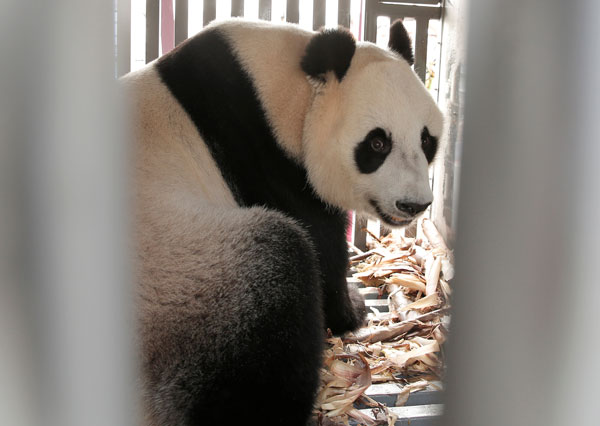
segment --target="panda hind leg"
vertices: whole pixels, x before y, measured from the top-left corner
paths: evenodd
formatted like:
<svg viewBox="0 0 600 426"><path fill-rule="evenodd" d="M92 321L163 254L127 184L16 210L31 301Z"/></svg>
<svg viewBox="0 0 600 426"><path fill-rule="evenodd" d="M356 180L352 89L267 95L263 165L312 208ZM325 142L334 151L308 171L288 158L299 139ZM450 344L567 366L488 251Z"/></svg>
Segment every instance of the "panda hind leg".
<svg viewBox="0 0 600 426"><path fill-rule="evenodd" d="M257 418L261 425L306 425L312 410L318 383L322 356L324 327L319 276L314 251L304 230L291 220L278 213L258 208L198 217L193 223L202 232L191 238L189 231L173 242L178 246L165 252L166 262L171 253L178 255L177 266L186 270L175 271L179 277L170 285L171 297L174 288L181 292L174 303L159 303L148 322L154 324L148 328L159 339L151 344L146 366L157 424L196 426L207 424L239 424L241 419ZM191 257L189 264L181 258Z"/></svg>

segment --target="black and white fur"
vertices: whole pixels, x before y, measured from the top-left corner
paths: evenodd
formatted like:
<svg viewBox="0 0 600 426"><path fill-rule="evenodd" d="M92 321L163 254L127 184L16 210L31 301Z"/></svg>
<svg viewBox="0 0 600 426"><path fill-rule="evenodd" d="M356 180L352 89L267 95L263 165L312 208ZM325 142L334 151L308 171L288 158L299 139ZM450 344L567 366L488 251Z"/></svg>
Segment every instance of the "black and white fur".
<svg viewBox="0 0 600 426"><path fill-rule="evenodd" d="M412 52L407 34L395 24L389 52L368 43L356 43L346 30L304 31L295 26L231 20L211 25L167 55L122 79L133 100L136 137L136 226L139 319L146 425L228 425L254 417L259 409L261 425L304 425L308 420L318 385L324 332L328 327L337 335L357 328L364 322L365 306L356 289L347 287L346 209L354 209L379 218L393 227L408 224L433 199L428 184L428 164L432 161L442 127L441 114L410 67Z"/></svg>

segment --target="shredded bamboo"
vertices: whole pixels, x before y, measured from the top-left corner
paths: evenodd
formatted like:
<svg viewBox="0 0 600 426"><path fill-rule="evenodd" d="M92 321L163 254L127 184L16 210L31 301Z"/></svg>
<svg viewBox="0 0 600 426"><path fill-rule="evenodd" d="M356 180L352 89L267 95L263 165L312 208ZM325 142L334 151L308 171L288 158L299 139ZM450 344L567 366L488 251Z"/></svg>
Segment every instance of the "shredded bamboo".
<svg viewBox="0 0 600 426"><path fill-rule="evenodd" d="M315 422L321 426L335 426L348 425L351 418L359 425L393 425L397 417L385 406L368 397L365 392L371 384L391 382L402 386L396 401L397 406L405 404L411 393L425 388L443 379L444 371L443 345L447 338L450 316L451 281L453 273L451 252L440 234L430 220L424 219L419 221L421 239L407 238L391 234L376 240L367 252L354 251L358 254L350 259L354 278L358 278L366 287L377 287L382 293L386 293L390 312L379 312L374 309L368 316L368 326L340 337L329 337L326 342L325 360L322 370L322 382L315 409ZM373 408L373 417L366 416L357 409L358 405Z"/></svg>

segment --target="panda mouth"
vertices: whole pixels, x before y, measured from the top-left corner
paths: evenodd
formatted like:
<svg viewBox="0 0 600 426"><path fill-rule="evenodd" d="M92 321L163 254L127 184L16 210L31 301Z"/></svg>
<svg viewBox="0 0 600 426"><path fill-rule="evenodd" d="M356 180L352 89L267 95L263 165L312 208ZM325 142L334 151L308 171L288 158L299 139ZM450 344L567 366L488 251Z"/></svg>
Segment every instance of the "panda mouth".
<svg viewBox="0 0 600 426"><path fill-rule="evenodd" d="M374 209L381 220L385 223L390 226L397 227L403 227L409 225L413 220L413 218L408 219L406 218L399 217L384 213L380 207L375 200L371 199L370 198L369 202Z"/></svg>

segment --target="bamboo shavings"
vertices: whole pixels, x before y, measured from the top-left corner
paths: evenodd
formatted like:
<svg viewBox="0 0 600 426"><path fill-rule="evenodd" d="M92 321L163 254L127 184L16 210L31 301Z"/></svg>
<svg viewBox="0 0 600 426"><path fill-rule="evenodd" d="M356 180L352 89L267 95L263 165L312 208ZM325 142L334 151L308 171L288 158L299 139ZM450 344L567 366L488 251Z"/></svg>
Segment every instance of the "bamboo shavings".
<svg viewBox="0 0 600 426"><path fill-rule="evenodd" d="M315 419L318 426L337 426L348 425L351 418L359 425L394 425L396 417L385 406L366 396L365 392L371 384L391 382L402 386L396 398L396 406L405 405L411 393L425 388L442 379L444 369L443 346L448 334L451 288L450 282L454 275L452 253L430 219L422 219L418 223L421 239L401 237L391 234L378 240L366 252L354 251L358 254L351 258L353 276L367 287L377 287L380 294L386 294L389 312L380 312L373 308L368 317L368 325L342 337L328 339L322 376L322 384L315 411ZM359 403L372 408L373 416L367 416L356 408Z"/></svg>

